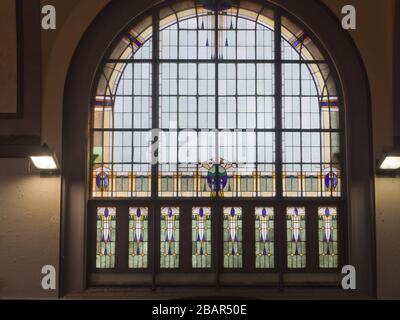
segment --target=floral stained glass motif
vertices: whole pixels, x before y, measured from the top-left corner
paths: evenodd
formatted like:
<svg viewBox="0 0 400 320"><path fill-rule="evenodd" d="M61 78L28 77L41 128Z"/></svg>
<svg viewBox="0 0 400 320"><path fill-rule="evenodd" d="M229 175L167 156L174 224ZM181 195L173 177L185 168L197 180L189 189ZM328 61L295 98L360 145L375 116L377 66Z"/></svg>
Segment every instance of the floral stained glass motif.
<svg viewBox="0 0 400 320"><path fill-rule="evenodd" d="M129 268L148 268L148 208L131 207L129 210Z"/></svg>
<svg viewBox="0 0 400 320"><path fill-rule="evenodd" d="M319 250L319 264L320 268L338 268L338 258L337 225L337 209L330 207L320 207L318 210L318 216Z"/></svg>
<svg viewBox="0 0 400 320"><path fill-rule="evenodd" d="M180 228L180 211L178 207L165 207L161 209L161 219L160 252L160 268L179 268L179 257L180 249L179 251L180 238L179 234Z"/></svg>
<svg viewBox="0 0 400 320"><path fill-rule="evenodd" d="M211 233L211 208L207 207L194 207L192 210L192 268L211 268L211 254L212 250Z"/></svg>
<svg viewBox="0 0 400 320"><path fill-rule="evenodd" d="M101 269L115 268L115 251L116 229L116 208L103 207L99 207L97 210L97 227L96 256L96 268Z"/></svg>
<svg viewBox="0 0 400 320"><path fill-rule="evenodd" d="M224 232L224 268L242 268L243 264L242 257L243 253L242 248L242 208L238 207L225 207L223 210L224 224L223 222Z"/></svg>
<svg viewBox="0 0 400 320"><path fill-rule="evenodd" d="M306 223L305 208L290 207L292 208L287 208L286 220L287 230L287 264L288 268L306 268Z"/></svg>
<svg viewBox="0 0 400 320"><path fill-rule="evenodd" d="M255 242L256 268L274 268L274 214L274 208L269 208L259 207L255 209Z"/></svg>

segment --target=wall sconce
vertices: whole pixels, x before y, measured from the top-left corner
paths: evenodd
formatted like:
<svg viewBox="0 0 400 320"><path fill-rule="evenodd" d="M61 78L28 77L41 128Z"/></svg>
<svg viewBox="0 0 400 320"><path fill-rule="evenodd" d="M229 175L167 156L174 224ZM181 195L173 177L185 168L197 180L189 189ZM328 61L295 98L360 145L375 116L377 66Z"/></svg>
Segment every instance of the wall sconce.
<svg viewBox="0 0 400 320"><path fill-rule="evenodd" d="M391 152L385 153L381 158L378 163L377 173L380 175L393 175L393 176L399 173L400 173L400 151L393 151Z"/></svg>
<svg viewBox="0 0 400 320"><path fill-rule="evenodd" d="M56 156L54 152L53 153L45 143L42 147L36 148L31 151L29 157L36 169L40 170L40 175L56 175L60 174L60 167Z"/></svg>

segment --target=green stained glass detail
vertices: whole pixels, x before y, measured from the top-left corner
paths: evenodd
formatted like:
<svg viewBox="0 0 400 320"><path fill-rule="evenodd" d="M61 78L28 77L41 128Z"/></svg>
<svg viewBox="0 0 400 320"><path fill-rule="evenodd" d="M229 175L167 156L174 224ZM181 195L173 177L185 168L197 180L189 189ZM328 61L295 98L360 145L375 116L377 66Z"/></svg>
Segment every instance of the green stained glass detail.
<svg viewBox="0 0 400 320"><path fill-rule="evenodd" d="M128 258L129 264L129 268L148 268L148 208L131 207L129 210L129 254Z"/></svg>
<svg viewBox="0 0 400 320"><path fill-rule="evenodd" d="M165 207L161 209L161 217L160 240L160 268L179 268L179 244L180 240L179 236L180 226L180 221L179 208L175 207Z"/></svg>
<svg viewBox="0 0 400 320"><path fill-rule="evenodd" d="M338 253L337 230L337 209L330 207L320 207L318 210L318 222L319 244L319 264L320 268L338 268Z"/></svg>
<svg viewBox="0 0 400 320"><path fill-rule="evenodd" d="M242 208L238 207L226 207L223 209L223 213L224 243L224 268L242 268L243 264L242 257L243 253L242 248Z"/></svg>
<svg viewBox="0 0 400 320"><path fill-rule="evenodd" d="M192 268L211 268L211 254L212 250L211 243L211 208L207 207L194 207L192 210Z"/></svg>
<svg viewBox="0 0 400 320"><path fill-rule="evenodd" d="M287 264L288 268L306 268L306 227L305 212L305 208L290 207L292 208L287 208L286 220L287 232Z"/></svg>
<svg viewBox="0 0 400 320"><path fill-rule="evenodd" d="M116 229L116 208L110 207L98 207L97 210L97 229L96 252L96 268L101 269L109 269L115 267L115 251Z"/></svg>
<svg viewBox="0 0 400 320"><path fill-rule="evenodd" d="M269 208L260 207L255 209L255 255L256 259L255 263L257 268L274 268L274 208Z"/></svg>

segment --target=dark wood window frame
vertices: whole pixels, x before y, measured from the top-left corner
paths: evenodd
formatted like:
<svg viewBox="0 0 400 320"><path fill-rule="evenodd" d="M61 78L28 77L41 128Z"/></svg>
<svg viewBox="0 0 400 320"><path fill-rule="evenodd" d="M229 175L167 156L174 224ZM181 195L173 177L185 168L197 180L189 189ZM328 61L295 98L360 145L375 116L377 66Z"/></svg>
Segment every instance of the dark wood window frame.
<svg viewBox="0 0 400 320"><path fill-rule="evenodd" d="M324 43L331 58L336 62L338 73L344 92L343 100L348 117L343 120L347 133L347 140L342 139L343 144L349 152L349 145L358 149L360 153L350 152L346 158L346 163L351 173L347 175L349 181L342 190L349 201L345 202L335 203L339 210L339 217L344 217L341 212L349 212L349 220L339 224L348 225L347 232L342 232L340 242L348 244L342 252L348 252L345 260L359 268L363 269L362 278L367 281L360 283L358 295L371 296L375 294L374 254L373 207L371 169L371 145L367 143L356 144L351 142L360 134L350 124L356 125L360 131L370 138L369 116L370 112L369 91L365 73L356 49L346 33L335 30L331 28L323 28L319 32L325 34L324 40L330 43L325 37L331 33L344 42L343 46L348 49L358 72L352 75L360 81L355 83L344 77L343 72L337 65L337 58L346 65L345 59L337 49ZM80 221L85 225L93 221L92 209L94 204L90 201L87 219L85 213L84 198L89 199L88 180L86 166L72 166L69 162L75 157L84 161L79 163L87 163L82 157L86 157L87 146L76 140L79 133L88 136L87 126L82 122L82 118L88 120L90 112L90 104L85 108L72 106L85 97L88 101L93 88L87 91L76 87L72 80L77 78L79 74L79 64L89 58L84 52L88 45L95 45L96 41L100 41L99 46L105 48L112 48L112 44L108 43L94 34L95 30L102 31L102 35L109 34L100 23L95 21L88 31L81 43L70 69L66 87L64 115L63 190L63 216L61 248L62 246L61 273L62 295L77 289L82 290L90 286L90 277L85 276L88 265L93 265L87 251L91 246L92 233L84 236L85 232L79 232L79 237L72 236L71 229ZM251 211L251 204L266 206L270 203L276 210L276 216L279 220L283 213L285 206L296 205L306 206L308 210L307 229L308 234L317 228L311 223L318 220L312 218L316 211L319 201L323 207L329 203L330 199L281 199L272 201L258 199L246 200L248 204L243 205L243 201L232 199L204 199L205 205L212 206L218 210L224 203L231 204L236 204L245 208L247 212ZM305 10L293 1L276 1L279 7L294 12L310 25L321 26L311 14L321 14L334 25L340 24L327 9L312 0L307 0L310 6ZM130 8L130 15L124 14L124 21L130 22L133 12L139 12L127 1L121 1L125 4L111 3L102 13L98 19L111 17L118 12L122 14L124 5ZM158 207L164 204L177 205L177 199L158 199L153 198L151 203L152 207L152 237L157 235L158 229L154 219ZM360 116L367 120L361 124L352 117L353 113L349 107L356 97L361 98L357 104L359 110L368 110ZM367 240L366 255L360 256L352 241L356 238ZM127 210L128 205L136 206L150 204L145 201L126 200L120 202L119 206ZM316 258L312 243L310 245L311 253L308 256L306 272L316 272L311 260ZM364 203L353 204L360 195L352 192L355 187L363 188L363 194L368 196ZM90 76L94 80L97 68L103 57L97 54L98 62L90 64ZM282 279L289 270L280 268L278 283L278 287L282 289L285 283L291 283ZM157 266L153 264L151 277L152 290L160 283L156 279ZM228 277L218 277L221 268L217 266L215 270L217 274L214 282L217 288ZM79 114L81 118L78 123L79 130L67 130L68 126L77 121L73 118ZM178 199L186 211L194 203L187 199ZM356 218L357 214L365 220L357 225L350 225L352 216ZM250 220L252 216L251 212L246 214L244 225L250 230L252 226ZM361 154L367 157L370 161L365 161L362 165L354 163ZM118 24L115 20L105 24L115 30ZM80 270L78 277L72 278L71 270ZM250 248L249 255L254 251L250 241L243 243ZM73 249L79 249L74 253L78 254L78 264L73 257ZM104 200L95 204L99 205L108 205L109 201ZM179 275L174 274L170 281L176 281ZM229 278L241 282L235 273L233 278ZM282 263L283 254L280 250L279 259ZM345 240L342 236L348 232L349 236ZM187 264L182 271L189 271ZM278 228L282 228L283 224L278 222ZM283 233L278 242L282 243ZM243 261L251 261L248 256ZM250 271L251 265L244 267ZM83 246L85 238L88 245ZM80 147L74 146L74 140ZM353 86L355 91L348 91ZM321 282L316 287L324 286ZM114 201L110 206L116 206ZM363 266L360 262L368 264ZM363 99L359 94L364 94ZM126 224L122 221L121 226ZM156 245L153 249L155 253ZM80 217L77 212L81 213Z"/></svg>

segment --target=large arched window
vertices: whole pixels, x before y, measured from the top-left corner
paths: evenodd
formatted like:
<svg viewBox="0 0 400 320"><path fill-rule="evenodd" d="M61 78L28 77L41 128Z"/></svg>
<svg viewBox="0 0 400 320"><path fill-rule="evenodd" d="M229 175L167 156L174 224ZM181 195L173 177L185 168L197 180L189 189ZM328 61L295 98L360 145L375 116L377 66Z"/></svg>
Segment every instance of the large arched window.
<svg viewBox="0 0 400 320"><path fill-rule="evenodd" d="M241 281L251 284L280 282L282 273L327 273L337 270L346 259L344 246L346 213L343 195L342 151L341 97L331 63L313 36L285 13L267 1L180 1L156 8L129 28L107 56L99 70L92 105L91 129L89 231L89 260L91 280L95 283L112 284L117 282L147 284L175 282L231 285ZM126 280L115 280L117 275L130 275ZM266 276L261 278L253 277L261 272Z"/></svg>

